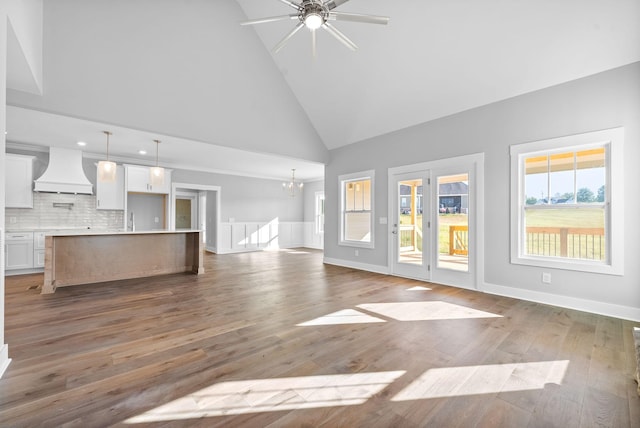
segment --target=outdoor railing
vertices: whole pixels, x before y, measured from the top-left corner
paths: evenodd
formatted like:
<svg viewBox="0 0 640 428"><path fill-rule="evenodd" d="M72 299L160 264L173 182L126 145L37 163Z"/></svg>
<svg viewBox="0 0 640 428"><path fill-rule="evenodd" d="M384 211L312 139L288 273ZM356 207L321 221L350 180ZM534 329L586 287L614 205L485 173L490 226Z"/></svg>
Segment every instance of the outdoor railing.
<svg viewBox="0 0 640 428"><path fill-rule="evenodd" d="M601 260L605 260L605 249L606 245L603 228L567 228L545 227L527 227L526 248L526 254L580 259Z"/></svg>
<svg viewBox="0 0 640 428"><path fill-rule="evenodd" d="M405 224L399 226L400 248L401 251L422 251L422 235L421 228L415 226L410 224Z"/></svg>
<svg viewBox="0 0 640 428"><path fill-rule="evenodd" d="M533 255L581 259L604 260L606 244L603 228L571 228L549 227L527 227L526 248L526 254ZM449 229L449 255L468 255L468 225L451 225Z"/></svg>
<svg viewBox="0 0 640 428"><path fill-rule="evenodd" d="M449 255L468 255L468 225L450 225L449 228Z"/></svg>

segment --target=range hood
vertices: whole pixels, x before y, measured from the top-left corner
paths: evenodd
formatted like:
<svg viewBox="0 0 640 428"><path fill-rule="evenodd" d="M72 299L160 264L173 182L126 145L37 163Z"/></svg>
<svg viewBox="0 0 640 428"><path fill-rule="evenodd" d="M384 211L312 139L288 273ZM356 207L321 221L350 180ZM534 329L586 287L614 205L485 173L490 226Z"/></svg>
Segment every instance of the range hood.
<svg viewBox="0 0 640 428"><path fill-rule="evenodd" d="M82 194L93 194L92 189L92 184L85 176L82 164L82 151L76 150L50 147L49 156L49 163L44 173L35 182L34 191L39 192L65 193Z"/></svg>

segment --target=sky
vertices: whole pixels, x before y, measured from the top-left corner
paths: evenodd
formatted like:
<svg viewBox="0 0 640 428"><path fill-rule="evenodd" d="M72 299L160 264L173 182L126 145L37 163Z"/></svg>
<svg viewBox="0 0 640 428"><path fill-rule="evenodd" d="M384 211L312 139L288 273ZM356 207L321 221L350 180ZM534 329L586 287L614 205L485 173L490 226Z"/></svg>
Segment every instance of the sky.
<svg viewBox="0 0 640 428"><path fill-rule="evenodd" d="M542 199L547 197L547 177L551 178L551 187L550 189L551 197L568 193L574 193L574 170L567 171L558 171L550 173L532 174L527 175L525 179L525 193L527 198L534 197L538 199ZM605 184L605 168L588 168L575 171L576 182L576 190L585 187L589 189L596 195L599 188Z"/></svg>

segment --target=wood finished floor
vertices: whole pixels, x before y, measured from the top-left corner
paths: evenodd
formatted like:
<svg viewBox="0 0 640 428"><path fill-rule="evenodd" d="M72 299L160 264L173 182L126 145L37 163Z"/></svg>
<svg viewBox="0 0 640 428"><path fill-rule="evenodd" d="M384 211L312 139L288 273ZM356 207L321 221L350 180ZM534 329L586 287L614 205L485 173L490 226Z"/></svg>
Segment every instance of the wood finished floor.
<svg viewBox="0 0 640 428"><path fill-rule="evenodd" d="M321 252L302 250L217 256L206 255L204 276L182 274L58 289L54 295L42 295L32 287L41 283L42 274L6 278L6 340L12 362L0 382L0 427L94 427L105 426L216 427L220 426L293 427L640 427L640 402L632 376L635 365L631 328L637 323L513 299L322 264Z"/></svg>

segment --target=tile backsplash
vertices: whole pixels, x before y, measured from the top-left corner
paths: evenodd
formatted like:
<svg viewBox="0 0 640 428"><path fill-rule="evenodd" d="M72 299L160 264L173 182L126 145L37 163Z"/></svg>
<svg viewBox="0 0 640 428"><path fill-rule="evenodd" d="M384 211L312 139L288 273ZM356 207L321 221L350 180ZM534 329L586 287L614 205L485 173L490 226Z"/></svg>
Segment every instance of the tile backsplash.
<svg viewBox="0 0 640 428"><path fill-rule="evenodd" d="M33 192L33 209L21 208L5 208L5 224L6 230L53 229L122 229L124 221L124 210L96 210L96 195L83 195L44 193Z"/></svg>

